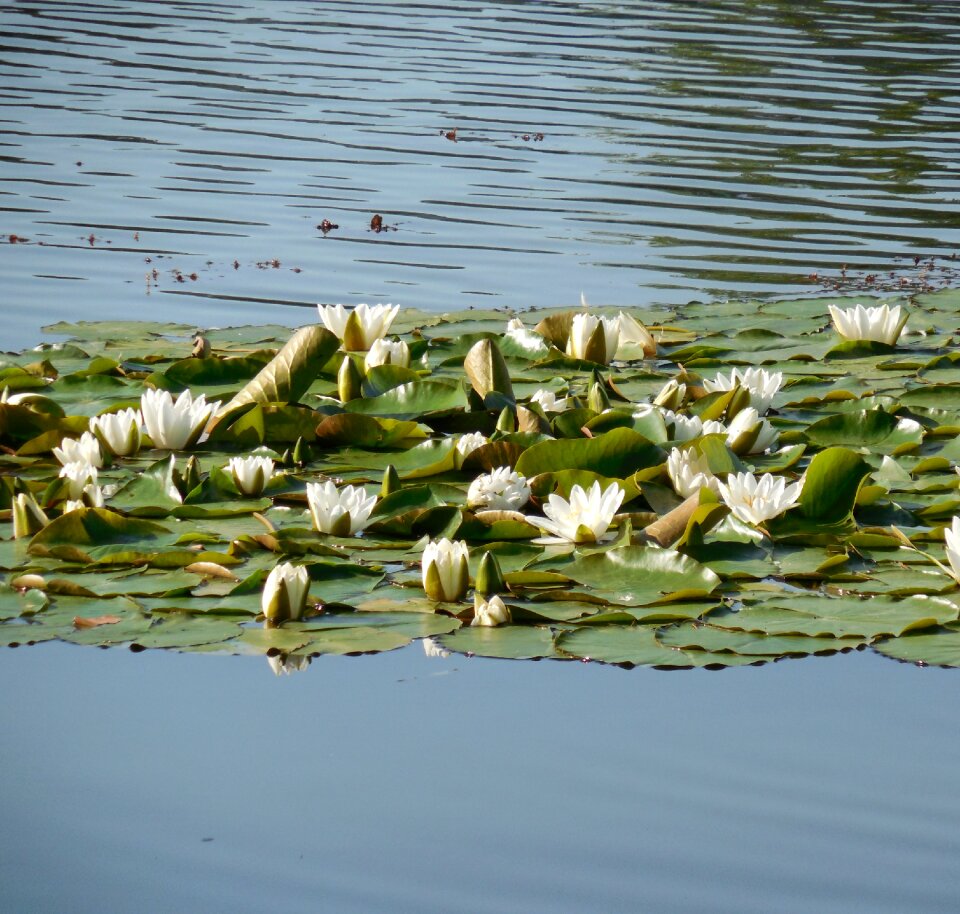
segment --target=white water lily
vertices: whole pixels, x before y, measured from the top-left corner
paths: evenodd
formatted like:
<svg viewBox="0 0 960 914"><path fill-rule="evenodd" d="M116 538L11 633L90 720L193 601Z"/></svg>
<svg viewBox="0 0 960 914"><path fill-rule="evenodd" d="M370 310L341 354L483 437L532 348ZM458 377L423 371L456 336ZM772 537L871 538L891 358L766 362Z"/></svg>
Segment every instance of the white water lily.
<svg viewBox="0 0 960 914"><path fill-rule="evenodd" d="M308 570L305 566L284 562L275 566L268 575L261 596L261 610L268 621L275 624L290 620L299 620L306 605L310 581Z"/></svg>
<svg viewBox="0 0 960 914"><path fill-rule="evenodd" d="M365 490L359 486L348 485L338 490L331 480L321 483L307 483L306 490L309 509L315 527L318 532L340 536L350 536L362 531L370 523L369 518L377 500L375 495L368 496Z"/></svg>
<svg viewBox="0 0 960 914"><path fill-rule="evenodd" d="M699 437L703 434L703 424L699 417L693 416L686 416L665 409L661 410L668 432L670 441L684 442Z"/></svg>
<svg viewBox="0 0 960 914"><path fill-rule="evenodd" d="M78 500L82 498L86 487L91 484L96 486L98 474L96 467L84 461L75 461L64 464L61 468L59 476L67 480L68 484L68 500Z"/></svg>
<svg viewBox="0 0 960 914"><path fill-rule="evenodd" d="M184 390L175 401L168 390L151 389L144 392L141 398L141 410L146 430L156 447L171 450L182 450L193 446L199 439L210 417L221 406L220 401L207 403L203 394L194 399L190 390Z"/></svg>
<svg viewBox="0 0 960 914"><path fill-rule="evenodd" d="M687 392L687 386L671 378L661 389L653 401L654 405L669 410L677 410L682 406L686 398Z"/></svg>
<svg viewBox="0 0 960 914"><path fill-rule="evenodd" d="M61 439L60 446L52 449L53 456L63 465L70 463L86 463L100 469L103 465L103 454L98 439L88 431L83 433L80 439L67 438Z"/></svg>
<svg viewBox="0 0 960 914"><path fill-rule="evenodd" d="M104 448L112 454L119 457L133 456L139 451L141 444L141 431L140 427L143 423L142 414L137 410L128 408L117 412L104 414L91 419L89 425L90 431L94 433Z"/></svg>
<svg viewBox="0 0 960 914"><path fill-rule="evenodd" d="M339 338L347 351L368 351L375 341L385 336L399 311L399 305L379 304L372 306L362 303L349 311L342 304L322 306L318 305L320 318L326 328Z"/></svg>
<svg viewBox="0 0 960 914"><path fill-rule="evenodd" d="M454 541L444 538L436 542L429 542L424 550L421 563L423 587L430 599L437 601L453 602L462 599L466 593L469 581L468 558L468 551L466 543L462 541Z"/></svg>
<svg viewBox="0 0 960 914"><path fill-rule="evenodd" d="M244 458L236 457L230 459L227 468L237 486L244 495L255 496L260 495L272 477L274 472L275 463L273 459L263 456L249 456Z"/></svg>
<svg viewBox="0 0 960 914"><path fill-rule="evenodd" d="M619 320L615 318L606 318L582 312L574 315L566 348L566 354L571 357L606 364L616 355L619 339Z"/></svg>
<svg viewBox="0 0 960 914"><path fill-rule="evenodd" d="M703 385L707 392L711 392L731 390L738 385L750 394L750 405L762 415L768 410L773 400L783 383L783 376L781 372L768 372L764 369L748 368L742 371L734 367L729 377L719 373L713 380L704 380Z"/></svg>
<svg viewBox="0 0 960 914"><path fill-rule="evenodd" d="M530 398L530 403L538 403L544 412L563 412L567 407L569 402L567 398L559 398L554 392L540 388Z"/></svg>
<svg viewBox="0 0 960 914"><path fill-rule="evenodd" d="M946 555L948 561L954 578L960 583L960 517L955 516L952 520L951 526L944 531Z"/></svg>
<svg viewBox="0 0 960 914"><path fill-rule="evenodd" d="M383 339L375 339L371 345L364 361L365 370L369 372L372 368L382 365L388 364L405 368L409 367L411 358L409 346L405 341L394 341Z"/></svg>
<svg viewBox="0 0 960 914"><path fill-rule="evenodd" d="M88 483L83 489L79 498L67 500L62 507L63 514L85 507L95 507L99 508L104 506L104 496L103 491L100 486L95 483Z"/></svg>
<svg viewBox="0 0 960 914"><path fill-rule="evenodd" d="M602 491L599 481L595 481L587 491L577 483L571 487L569 501L556 494L551 494L543 508L546 518L530 517L530 522L561 540L576 543L599 542L604 536L625 495L624 490L615 482Z"/></svg>
<svg viewBox="0 0 960 914"><path fill-rule="evenodd" d="M489 473L480 475L469 485L467 499L469 507L494 510L517 510L527 503L531 495L531 490L527 480L509 467L505 466L494 469Z"/></svg>
<svg viewBox="0 0 960 914"><path fill-rule="evenodd" d="M783 513L797 503L801 493L803 480L788 485L783 477L765 473L759 478L748 472L737 474L730 474L725 482L718 482L721 497L736 518L744 522L757 526Z"/></svg>
<svg viewBox="0 0 960 914"><path fill-rule="evenodd" d="M734 452L740 455L749 454L761 454L777 446L778 438L778 432L767 419L761 417L756 409L749 407L739 411L726 430L727 434L727 443Z"/></svg>
<svg viewBox="0 0 960 914"><path fill-rule="evenodd" d="M478 448L488 443L488 438L479 432L473 432L462 435L457 441L456 445L457 465L459 466L468 455Z"/></svg>
<svg viewBox="0 0 960 914"><path fill-rule="evenodd" d="M507 323L504 336L510 339L526 351L530 353L545 353L548 347L543 337L534 330L527 329L520 318L512 318Z"/></svg>
<svg viewBox="0 0 960 914"><path fill-rule="evenodd" d="M907 313L898 305L891 307L885 304L880 306L867 308L859 304L854 307L843 309L829 304L828 309L835 328L840 335L847 340L880 342L892 346L896 344L906 324L908 317Z"/></svg>
<svg viewBox="0 0 960 914"><path fill-rule="evenodd" d="M718 481L710 469L706 457L698 453L692 448L684 450L673 448L668 456L666 463L667 471L673 486L679 496L686 498L697 493L705 487L718 492Z"/></svg>
<svg viewBox="0 0 960 914"><path fill-rule="evenodd" d="M511 613L499 596L494 596L485 601L478 596L475 601L474 616L470 626L489 627L494 627L511 622Z"/></svg>
<svg viewBox="0 0 960 914"><path fill-rule="evenodd" d="M626 350L625 354L629 354L630 349L640 348L646 358L655 356L657 352L656 342L645 326L631 315L621 310L618 316L618 324L619 336L618 349Z"/></svg>

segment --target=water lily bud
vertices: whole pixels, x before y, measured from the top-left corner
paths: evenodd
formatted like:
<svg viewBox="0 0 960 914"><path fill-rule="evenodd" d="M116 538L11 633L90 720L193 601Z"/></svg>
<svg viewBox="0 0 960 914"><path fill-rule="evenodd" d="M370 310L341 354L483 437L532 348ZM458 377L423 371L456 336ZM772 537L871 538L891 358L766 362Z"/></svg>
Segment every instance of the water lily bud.
<svg viewBox="0 0 960 914"><path fill-rule="evenodd" d="M598 382L594 382L591 386L588 395L587 404L590 409L597 413L601 413L610 408L610 401L604 385Z"/></svg>
<svg viewBox="0 0 960 914"><path fill-rule="evenodd" d="M96 484L98 473L96 467L81 461L66 463L60 470L59 477L65 480L67 485L68 498L74 500L81 499L85 487L89 484Z"/></svg>
<svg viewBox="0 0 960 914"><path fill-rule="evenodd" d="M717 492L718 481L710 469L707 459L692 448L684 450L673 448L666 461L667 471L673 486L678 495L685 499L698 492L705 487Z"/></svg>
<svg viewBox="0 0 960 914"><path fill-rule="evenodd" d="M20 538L32 536L38 532L49 522L47 517L31 493L18 493L13 500L13 520L14 538Z"/></svg>
<svg viewBox="0 0 960 914"><path fill-rule="evenodd" d="M294 466L303 467L310 462L312 455L309 447L301 435L295 443L291 458Z"/></svg>
<svg viewBox="0 0 960 914"><path fill-rule="evenodd" d="M301 617L306 604L310 580L306 566L296 566L290 563L280 563L271 571L266 580L261 597L261 609L268 622L278 624L288 620L296 620Z"/></svg>
<svg viewBox="0 0 960 914"><path fill-rule="evenodd" d="M394 465L390 464L384 471L380 494L382 499L401 488L401 481L397 470Z"/></svg>
<svg viewBox="0 0 960 914"><path fill-rule="evenodd" d="M234 457L230 459L227 468L231 474L236 485L244 495L257 496L261 494L273 475L275 465L273 459L263 456L249 456L245 458Z"/></svg>
<svg viewBox="0 0 960 914"><path fill-rule="evenodd" d="M279 462L280 466L288 468L293 466L293 455L290 448L286 448L281 455Z"/></svg>
<svg viewBox="0 0 960 914"><path fill-rule="evenodd" d="M953 577L960 583L960 517L952 517L951 526L944 529L944 534L946 557L949 564Z"/></svg>
<svg viewBox="0 0 960 914"><path fill-rule="evenodd" d="M187 461L182 476L182 493L184 496L201 484L201 471L199 462L195 455L191 455Z"/></svg>
<svg viewBox="0 0 960 914"><path fill-rule="evenodd" d="M618 316L619 324L619 347L631 344L641 349L644 357L654 357L657 353L657 346L655 340L644 325L626 312L620 311Z"/></svg>
<svg viewBox="0 0 960 914"><path fill-rule="evenodd" d="M577 313L573 318L566 349L566 354L573 358L596 362L600 364L606 364L615 356L619 339L619 320L606 318L584 313Z"/></svg>
<svg viewBox="0 0 960 914"><path fill-rule="evenodd" d="M470 626L494 627L511 621L511 614L499 596L494 596L485 602L478 596L475 600L474 617Z"/></svg>
<svg viewBox="0 0 960 914"><path fill-rule="evenodd" d="M551 412L562 412L567 408L569 401L565 398L558 398L554 392L544 389L538 389L530 398L530 402L538 404L544 413Z"/></svg>
<svg viewBox="0 0 960 914"><path fill-rule="evenodd" d="M362 487L349 485L339 489L329 480L324 483L307 483L306 494L310 513L316 530L321 533L346 537L361 532L369 523L369 517L376 503L376 496L368 496Z"/></svg>
<svg viewBox="0 0 960 914"><path fill-rule="evenodd" d="M353 359L348 355L343 358L338 374L338 395L341 402L345 403L362 396L362 374Z"/></svg>
<svg viewBox="0 0 960 914"><path fill-rule="evenodd" d="M115 456L123 457L135 455L140 449L142 417L139 411L129 408L113 413L108 413L92 418L89 423L90 429L97 437L105 449Z"/></svg>
<svg viewBox="0 0 960 914"><path fill-rule="evenodd" d="M444 538L436 542L428 543L422 556L422 577L424 589L430 599L437 601L454 602L463 598L466 593L469 581L468 552L466 543Z"/></svg>
<svg viewBox="0 0 960 914"><path fill-rule="evenodd" d="M481 559L476 578L475 592L485 597L506 591L507 587L498 559L494 553L486 551Z"/></svg>
<svg viewBox="0 0 960 914"><path fill-rule="evenodd" d="M473 432L461 436L456 443L454 456L455 464L457 468L461 467L465 458L476 449L488 443L488 439L480 432Z"/></svg>
<svg viewBox="0 0 960 914"><path fill-rule="evenodd" d="M778 434L775 428L765 419L760 417L755 409L749 407L739 412L727 430L727 444L738 455L756 454L763 453L777 444Z"/></svg>
<svg viewBox="0 0 960 914"><path fill-rule="evenodd" d="M391 341L384 339L378 339L373 342L364 360L364 367L366 372L377 366L388 364L405 368L409 367L411 358L408 344L403 341Z"/></svg>
<svg viewBox="0 0 960 914"><path fill-rule="evenodd" d="M516 431L516 416L514 410L507 406L505 406L499 415L496 426L497 431L503 434L510 434Z"/></svg>
<svg viewBox="0 0 960 914"><path fill-rule="evenodd" d="M653 401L654 405L666 409L673 411L680 409L686 399L687 391L687 385L671 379L663 387Z"/></svg>

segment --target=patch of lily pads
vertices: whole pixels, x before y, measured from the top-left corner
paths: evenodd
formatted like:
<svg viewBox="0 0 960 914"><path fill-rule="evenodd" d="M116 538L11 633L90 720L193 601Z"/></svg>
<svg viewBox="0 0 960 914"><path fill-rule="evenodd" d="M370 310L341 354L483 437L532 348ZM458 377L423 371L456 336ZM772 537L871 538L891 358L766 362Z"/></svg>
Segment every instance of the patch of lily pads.
<svg viewBox="0 0 960 914"><path fill-rule="evenodd" d="M178 324L133 322L58 324L44 329L64 340L0 358L0 645L21 646L57 640L84 645L267 656L277 674L303 669L317 655L385 652L421 639L426 651L519 659L572 659L663 668L721 668L866 649L903 661L960 667L960 350L954 341L960 294L952 289L899 300L851 299L691 303L668 312L590 308L433 314L388 306L320 307L319 322L292 332L279 326L200 329Z"/></svg>

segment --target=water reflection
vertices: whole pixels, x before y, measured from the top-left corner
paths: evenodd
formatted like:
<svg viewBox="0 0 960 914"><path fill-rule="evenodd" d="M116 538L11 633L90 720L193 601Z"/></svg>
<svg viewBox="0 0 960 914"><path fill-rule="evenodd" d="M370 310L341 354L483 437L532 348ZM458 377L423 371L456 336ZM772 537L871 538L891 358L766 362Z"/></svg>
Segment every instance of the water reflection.
<svg viewBox="0 0 960 914"><path fill-rule="evenodd" d="M570 303L582 288L604 303L666 304L712 293L781 292L811 288L811 273L873 273L954 251L959 241L955 156L960 8L937 2L747 2L563 3L274 3L267 17L257 2L153 5L127 1L103 9L67 0L57 4L21 3L0 13L9 41L4 53L3 230L0 264L18 327L4 331L7 347L33 343L39 323L62 317L168 316L196 323L313 320L295 307L322 301L391 301L427 308ZM371 231L375 213L397 231Z"/></svg>

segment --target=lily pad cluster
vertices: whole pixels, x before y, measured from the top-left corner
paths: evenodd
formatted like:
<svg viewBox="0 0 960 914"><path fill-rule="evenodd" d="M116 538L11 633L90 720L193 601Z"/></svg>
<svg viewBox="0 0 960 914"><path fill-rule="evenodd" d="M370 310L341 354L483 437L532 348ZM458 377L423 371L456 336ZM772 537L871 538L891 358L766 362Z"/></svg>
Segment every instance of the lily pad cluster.
<svg viewBox="0 0 960 914"><path fill-rule="evenodd" d="M865 648L905 661L960 665L960 572L943 537L960 511L960 352L954 343L960 293L943 291L915 297L870 340L839 337L826 306L876 306L871 299L693 303L671 311L596 309L431 314L405 309L330 312L295 333L274 325L198 331L185 325L133 322L58 324L45 329L67 340L0 357L0 644L24 645L57 639L87 645L266 654L278 672L302 669L315 655L389 650L422 638L427 650L512 658L562 658L669 667L721 667ZM859 312L837 326L855 336L870 320Z"/></svg>

